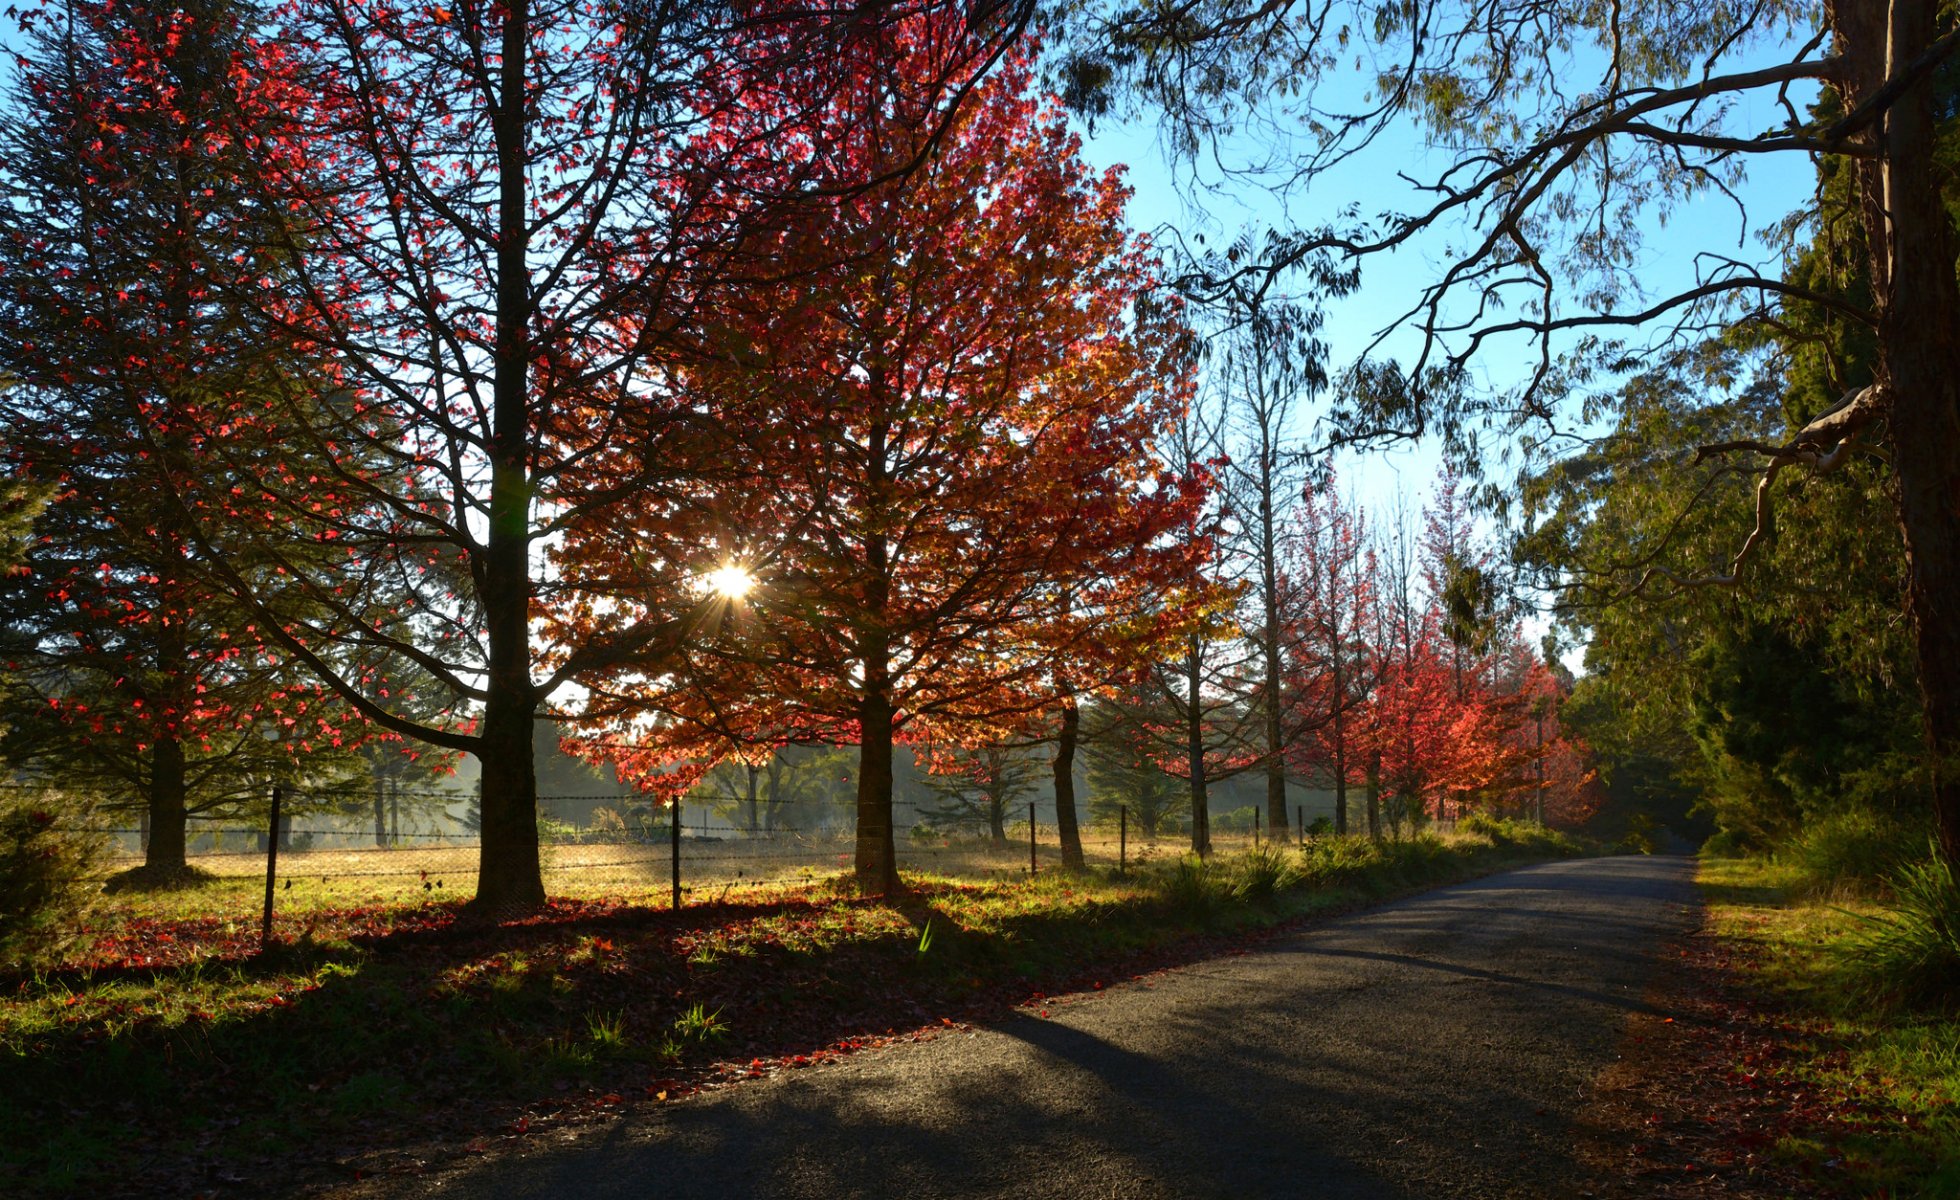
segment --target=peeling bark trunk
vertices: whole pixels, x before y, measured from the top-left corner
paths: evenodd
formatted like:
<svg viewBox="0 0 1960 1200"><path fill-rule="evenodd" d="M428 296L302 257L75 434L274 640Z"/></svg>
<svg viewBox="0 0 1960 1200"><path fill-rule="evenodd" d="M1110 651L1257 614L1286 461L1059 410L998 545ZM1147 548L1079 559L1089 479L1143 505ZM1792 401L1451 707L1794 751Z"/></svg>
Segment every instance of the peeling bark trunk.
<svg viewBox="0 0 1960 1200"><path fill-rule="evenodd" d="M1897 479L1899 516L1906 551L1908 606L1915 623L1926 742L1933 768L1933 801L1939 845L1948 862L1960 862L1960 286L1955 279L1955 237L1940 194L1945 172L1938 160L1931 71L1887 109L1874 141L1884 154L1858 164L1878 315L1879 383L1890 399L1889 447ZM1936 0L1894 0L1883 13L1877 4L1840 2L1831 6L1829 20L1848 69L1844 86L1847 108L1853 110L1888 79L1921 58L1939 35L1940 7Z"/></svg>

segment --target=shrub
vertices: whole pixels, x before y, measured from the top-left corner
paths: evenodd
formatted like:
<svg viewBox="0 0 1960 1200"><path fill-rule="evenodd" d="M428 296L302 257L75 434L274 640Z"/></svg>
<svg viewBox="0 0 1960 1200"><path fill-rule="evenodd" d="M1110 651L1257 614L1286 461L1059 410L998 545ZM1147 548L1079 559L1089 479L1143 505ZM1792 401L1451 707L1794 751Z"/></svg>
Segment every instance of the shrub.
<svg viewBox="0 0 1960 1200"><path fill-rule="evenodd" d="M1187 854L1180 857L1168 872L1159 877L1158 885L1168 905L1177 912L1197 920L1207 919L1230 891L1228 883L1214 865L1194 854Z"/></svg>
<svg viewBox="0 0 1960 1200"><path fill-rule="evenodd" d="M1268 904L1281 893L1298 885L1304 878L1290 850L1268 844L1245 852L1232 864L1228 886L1232 895L1239 899Z"/></svg>
<svg viewBox="0 0 1960 1200"><path fill-rule="evenodd" d="M1362 876L1383 859L1383 851L1379 845L1359 835L1317 839L1302 852L1300 870L1303 878L1316 887L1335 887Z"/></svg>
<svg viewBox="0 0 1960 1200"><path fill-rule="evenodd" d="M1473 813L1462 821L1458 828L1463 832L1483 836L1498 848L1520 844L1529 840L1529 836L1514 821L1499 818L1483 813Z"/></svg>
<svg viewBox="0 0 1960 1200"><path fill-rule="evenodd" d="M1778 857L1802 871L1811 887L1820 891L1868 890L1915 861L1925 843L1924 829L1915 829L1888 813L1861 807L1832 813L1808 823L1799 835L1788 844Z"/></svg>
<svg viewBox="0 0 1960 1200"><path fill-rule="evenodd" d="M1724 828L1718 831L1703 842L1700 851L1701 856L1711 858L1739 858L1749 856L1755 848L1748 837L1742 831Z"/></svg>
<svg viewBox="0 0 1960 1200"><path fill-rule="evenodd" d="M1915 1008L1951 1008L1960 1003L1960 887L1951 865L1938 855L1936 846L1931 859L1897 868L1888 878L1895 900L1881 917L1860 917L1866 927L1846 944L1845 953L1856 987L1872 1000Z"/></svg>
<svg viewBox="0 0 1960 1200"><path fill-rule="evenodd" d="M74 831L57 821L55 810L39 799L0 799L0 966L30 964L53 956L65 947L99 887L93 878L103 849L100 835Z"/></svg>
<svg viewBox="0 0 1960 1200"><path fill-rule="evenodd" d="M1636 810L1627 817L1626 830L1619 843L1621 849L1628 852L1653 855L1658 849L1657 833L1660 827L1651 815L1643 811Z"/></svg>

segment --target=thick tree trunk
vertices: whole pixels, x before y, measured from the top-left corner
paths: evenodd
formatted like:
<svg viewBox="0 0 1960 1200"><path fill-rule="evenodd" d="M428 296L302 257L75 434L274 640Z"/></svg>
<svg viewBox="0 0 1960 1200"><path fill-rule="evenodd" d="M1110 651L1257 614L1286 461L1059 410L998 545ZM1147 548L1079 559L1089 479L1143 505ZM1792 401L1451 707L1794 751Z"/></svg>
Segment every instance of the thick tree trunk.
<svg viewBox="0 0 1960 1200"><path fill-rule="evenodd" d="M1879 340L1891 404L1891 446L1908 567L1908 603L1915 622L1926 739L1933 767L1933 799L1939 845L1948 862L1960 862L1960 286L1955 279L1955 238L1940 192L1947 173L1938 153L1931 89L1938 73L1930 72L1887 112L1881 142L1886 156L1865 173L1867 222L1880 288ZM1938 0L1894 0L1883 62L1889 75L1920 58L1938 36ZM1867 62L1875 49L1846 43L1844 52Z"/></svg>
<svg viewBox="0 0 1960 1200"><path fill-rule="evenodd" d="M1086 864L1079 829L1074 781L1074 768L1080 729L1080 709L1074 697L1068 694L1063 700L1053 765L1053 786L1063 870L1084 871Z"/></svg>
<svg viewBox="0 0 1960 1200"><path fill-rule="evenodd" d="M144 871L155 874L177 873L186 870L187 824L186 769L181 743L173 737L159 736L152 749L149 793L147 806L149 835L145 853Z"/></svg>
<svg viewBox="0 0 1960 1200"><path fill-rule="evenodd" d="M860 707L860 758L857 801L855 876L860 889L866 894L883 895L899 890L893 830L893 708L884 694L867 683L866 696Z"/></svg>
<svg viewBox="0 0 1960 1200"><path fill-rule="evenodd" d="M479 754L481 773L479 876L477 892L470 906L481 913L493 915L536 909L545 902L538 837L536 792L531 732L534 715L531 705L517 703L494 688L484 714Z"/></svg>
<svg viewBox="0 0 1960 1200"><path fill-rule="evenodd" d="M528 61L528 2L511 0L503 27L499 110L492 118L499 182L495 371L493 398L489 519L481 561L481 590L488 655L485 701L478 753L482 770L480 866L474 910L491 915L537 908L545 900L539 855L533 727L538 700L530 676L531 429L529 383L531 315L526 129Z"/></svg>
<svg viewBox="0 0 1960 1200"><path fill-rule="evenodd" d="M990 839L994 849L998 851L1005 851L1008 841L1005 829L1005 810L1003 804L996 802L989 802L987 809Z"/></svg>

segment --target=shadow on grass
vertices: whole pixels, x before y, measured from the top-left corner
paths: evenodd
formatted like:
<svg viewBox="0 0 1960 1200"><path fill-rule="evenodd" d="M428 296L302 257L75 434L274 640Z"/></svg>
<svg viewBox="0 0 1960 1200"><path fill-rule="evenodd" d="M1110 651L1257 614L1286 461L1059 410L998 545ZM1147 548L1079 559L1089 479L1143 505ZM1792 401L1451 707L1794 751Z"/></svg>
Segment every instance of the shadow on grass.
<svg viewBox="0 0 1960 1200"><path fill-rule="evenodd" d="M494 925L462 921L453 906L425 906L425 923L364 934L319 922L320 936L263 954L171 966L63 972L10 984L10 1003L41 1006L32 1022L6 1017L0 1063L0 1193L28 1195L125 1178L132 1158L185 1191L217 1179L223 1163L289 1151L293 1129L305 1129L315 1170L331 1170L336 1145L436 1139L456 1148L548 1109L578 1109L727 1076L727 1064L800 1054L940 1022L997 1020L1038 988L1054 993L1201 960L1252 928L1284 929L1379 897L1377 888L1294 893L1269 908L1244 905L1199 920L1146 887L1060 902L1035 890L1016 908L1016 888L918 881L903 895L862 899L820 884L793 895L726 898L680 910L567 903L521 921ZM1506 855L1482 853L1424 869L1424 884L1516 864ZM1381 891L1414 885L1399 869L1379 881ZM117 1156L81 1153L76 1145L120 1146ZM61 995L82 997L72 1015L54 1011Z"/></svg>

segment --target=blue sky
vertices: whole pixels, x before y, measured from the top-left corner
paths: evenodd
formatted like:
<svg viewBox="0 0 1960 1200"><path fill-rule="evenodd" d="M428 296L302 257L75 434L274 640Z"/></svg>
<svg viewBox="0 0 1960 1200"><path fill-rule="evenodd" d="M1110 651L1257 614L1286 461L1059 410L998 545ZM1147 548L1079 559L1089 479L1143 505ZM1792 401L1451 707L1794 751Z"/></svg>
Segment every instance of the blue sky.
<svg viewBox="0 0 1960 1200"><path fill-rule="evenodd" d="M1085 155L1097 168L1124 163L1134 192L1129 219L1139 229L1175 228L1188 236L1202 231L1213 244L1268 225L1311 225L1345 205L1357 202L1365 214L1417 206L1416 193L1396 175L1432 176L1450 161L1444 151L1432 151L1413 129L1404 124L1356 159L1281 203L1259 187L1217 187L1217 173L1168 162L1150 117L1122 122L1104 121L1085 133ZM1710 251L1773 266L1773 255L1754 235L1805 202L1814 187L1814 169L1805 154L1752 155L1739 197L1747 209L1746 221L1729 200L1715 195L1679 207L1664 224L1650 211L1638 225L1644 248L1638 272L1645 292L1658 298L1693 280L1696 253ZM1360 291L1325 305L1330 374L1337 376L1392 318L1409 308L1442 268L1448 244L1468 231L1443 229L1392 254L1379 255L1365 264ZM1417 508L1439 471L1439 450L1428 444L1388 453L1344 454L1337 464L1344 483L1371 512L1387 515L1399 490L1411 509ZM1471 366L1498 387L1525 378L1526 366L1497 347ZM1778 121L1768 96L1738 106L1727 123L1732 132L1754 133ZM1378 353L1394 355L1414 348L1412 335L1391 336ZM1786 59L1790 48L1769 44L1750 58ZM1325 409L1325 398L1303 406L1308 422ZM1791 98L1801 112L1810 96L1794 93Z"/></svg>

